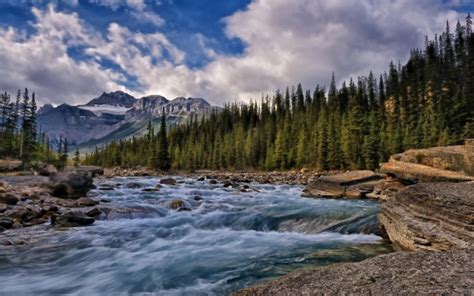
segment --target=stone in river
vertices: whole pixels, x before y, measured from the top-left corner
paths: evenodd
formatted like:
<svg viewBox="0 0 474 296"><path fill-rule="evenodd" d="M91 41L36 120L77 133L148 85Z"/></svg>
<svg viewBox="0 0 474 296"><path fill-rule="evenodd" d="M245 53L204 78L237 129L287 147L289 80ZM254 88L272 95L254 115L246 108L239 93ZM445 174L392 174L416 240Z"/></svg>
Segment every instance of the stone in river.
<svg viewBox="0 0 474 296"><path fill-rule="evenodd" d="M98 204L99 202L90 198L87 197L83 197L77 200L77 204L80 206L86 206L84 207L94 206Z"/></svg>
<svg viewBox="0 0 474 296"><path fill-rule="evenodd" d="M4 194L0 194L0 203L2 203L8 205L15 205L20 201L20 197L18 195L11 193L2 193Z"/></svg>
<svg viewBox="0 0 474 296"><path fill-rule="evenodd" d="M160 184L170 185L174 185L178 182L175 179L171 178L164 178L166 179L161 179L160 182Z"/></svg>
<svg viewBox="0 0 474 296"><path fill-rule="evenodd" d="M129 189L137 189L142 187L143 186L139 183L134 182L126 184L126 187Z"/></svg>
<svg viewBox="0 0 474 296"><path fill-rule="evenodd" d="M174 210L181 208L179 207L184 207L184 201L180 200L172 200L169 205L170 210L171 209L176 209Z"/></svg>
<svg viewBox="0 0 474 296"><path fill-rule="evenodd" d="M48 185L52 191L52 195L57 197L64 198L69 198L74 199L79 198L86 195L89 190L92 189L93 181L92 177L86 175L74 173L58 173L51 176Z"/></svg>
<svg viewBox="0 0 474 296"><path fill-rule="evenodd" d="M0 227L2 227L6 229L10 229L13 225L13 220L11 218L3 217L4 218L0 218Z"/></svg>
<svg viewBox="0 0 474 296"><path fill-rule="evenodd" d="M144 192L155 192L160 190L156 188L155 188L145 188L141 190Z"/></svg>
<svg viewBox="0 0 474 296"><path fill-rule="evenodd" d="M70 227L85 226L93 224L96 220L93 218L88 216L82 212L76 211L72 211L56 216L52 216L51 219L52 224L56 227Z"/></svg>
<svg viewBox="0 0 474 296"><path fill-rule="evenodd" d="M344 197L347 191L351 197L360 197L372 191L378 180L382 179L382 176L371 171L367 170L363 170L359 171L350 171L345 173L320 177L306 186L304 190L303 196L308 197L320 197L337 198Z"/></svg>
<svg viewBox="0 0 474 296"><path fill-rule="evenodd" d="M90 217L94 217L99 216L102 212L96 207L94 207L94 208L90 210L85 214Z"/></svg>

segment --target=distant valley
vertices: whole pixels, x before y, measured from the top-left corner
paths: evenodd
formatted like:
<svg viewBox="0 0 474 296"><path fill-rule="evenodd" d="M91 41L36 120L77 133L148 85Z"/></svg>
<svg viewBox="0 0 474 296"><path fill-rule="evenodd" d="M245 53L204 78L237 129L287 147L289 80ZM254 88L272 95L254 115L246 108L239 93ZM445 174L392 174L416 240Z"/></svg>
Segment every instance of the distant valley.
<svg viewBox="0 0 474 296"><path fill-rule="evenodd" d="M81 151L86 152L114 140L119 140L141 135L145 132L147 124L151 121L156 126L164 112L167 117L167 125L171 126L185 122L193 115L201 116L222 108L216 106L212 106L205 100L201 98L189 98L179 97L171 100L159 95L153 95L142 97L138 99L122 91L105 93L83 105L72 105L64 104L54 107L48 103L38 110L38 127L40 131L46 133L53 146L56 146L60 138L67 138L72 147L78 147Z"/></svg>

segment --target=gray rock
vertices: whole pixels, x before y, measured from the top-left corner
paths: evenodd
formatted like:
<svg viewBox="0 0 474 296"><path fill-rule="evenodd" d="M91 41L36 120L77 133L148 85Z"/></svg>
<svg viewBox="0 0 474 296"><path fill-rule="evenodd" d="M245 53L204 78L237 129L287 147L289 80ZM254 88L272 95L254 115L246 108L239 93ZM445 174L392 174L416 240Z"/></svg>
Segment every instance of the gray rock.
<svg viewBox="0 0 474 296"><path fill-rule="evenodd" d="M11 218L5 217L0 217L0 227L3 227L5 229L10 229L13 225L13 220Z"/></svg>
<svg viewBox="0 0 474 296"><path fill-rule="evenodd" d="M127 183L126 186L127 188L132 189L137 189L143 187L140 183L137 183L133 182L131 183Z"/></svg>
<svg viewBox="0 0 474 296"><path fill-rule="evenodd" d="M85 214L90 217L95 217L99 216L102 212L98 208L94 207L94 208L90 210Z"/></svg>
<svg viewBox="0 0 474 296"><path fill-rule="evenodd" d="M89 176L83 174L73 173L58 173L51 176L48 185L51 190L52 195L57 197L64 198L76 199L86 195L89 190L93 188L93 179Z"/></svg>
<svg viewBox="0 0 474 296"><path fill-rule="evenodd" d="M20 200L20 198L18 195L11 193L7 193L0 194L0 204L12 205L16 205Z"/></svg>
<svg viewBox="0 0 474 296"><path fill-rule="evenodd" d="M352 171L340 174L326 176L322 176L312 182L305 187L303 194L306 197L317 197L338 198L343 197L358 198L365 197L365 195L373 191L378 182L382 179L383 176L372 171L364 170L359 171Z"/></svg>
<svg viewBox="0 0 474 296"><path fill-rule="evenodd" d="M171 178L164 178L166 179L161 179L160 182L160 184L169 185L174 185L178 182L175 179Z"/></svg>
<svg viewBox="0 0 474 296"><path fill-rule="evenodd" d="M80 166L76 169L78 173L82 173L83 174L85 173L89 175L93 178L95 177L104 175L104 168L97 166Z"/></svg>
<svg viewBox="0 0 474 296"><path fill-rule="evenodd" d="M47 164L38 169L38 171L39 175L44 176L50 176L57 173L58 171L55 166L51 164Z"/></svg>
<svg viewBox="0 0 474 296"><path fill-rule="evenodd" d="M95 221L95 219L86 215L85 213L77 211L71 211L60 215L51 217L51 222L53 226L58 227L68 227L87 226L93 224Z"/></svg>
<svg viewBox="0 0 474 296"><path fill-rule="evenodd" d="M77 204L80 206L88 207L97 205L99 202L88 197L82 197L77 200Z"/></svg>

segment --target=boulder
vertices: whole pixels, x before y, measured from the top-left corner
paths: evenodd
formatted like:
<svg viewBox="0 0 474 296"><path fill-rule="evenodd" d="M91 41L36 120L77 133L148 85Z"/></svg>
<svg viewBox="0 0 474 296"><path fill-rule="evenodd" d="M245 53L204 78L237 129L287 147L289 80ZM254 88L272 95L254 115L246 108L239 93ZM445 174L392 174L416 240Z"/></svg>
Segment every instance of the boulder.
<svg viewBox="0 0 474 296"><path fill-rule="evenodd" d="M0 227L3 227L5 229L10 229L13 225L13 220L11 218L5 217L0 217Z"/></svg>
<svg viewBox="0 0 474 296"><path fill-rule="evenodd" d="M356 263L342 263L314 268L307 268L289 274L275 280L244 289L233 294L234 296L267 295L470 295L474 289L473 273L472 268L474 264L474 248L443 252L398 252L378 256Z"/></svg>
<svg viewBox="0 0 474 296"><path fill-rule="evenodd" d="M160 190L157 188L145 188L141 190L143 191L141 192L155 192Z"/></svg>
<svg viewBox="0 0 474 296"><path fill-rule="evenodd" d="M57 173L58 171L54 165L50 164L47 164L38 169L38 174L42 176L50 176Z"/></svg>
<svg viewBox="0 0 474 296"><path fill-rule="evenodd" d="M174 185L178 182L175 179L171 178L164 178L166 179L161 179L160 182L160 184L169 185Z"/></svg>
<svg viewBox="0 0 474 296"><path fill-rule="evenodd" d="M70 227L85 226L93 224L95 221L95 219L86 215L85 213L77 211L71 211L57 216L53 215L51 218L51 224L56 227Z"/></svg>
<svg viewBox="0 0 474 296"><path fill-rule="evenodd" d="M88 191L93 188L93 181L92 177L83 174L73 173L58 173L51 176L47 185L51 190L51 194L56 197L64 198L73 199L79 198L86 195Z"/></svg>
<svg viewBox="0 0 474 296"><path fill-rule="evenodd" d="M169 207L170 209L174 209L176 210L180 208L185 206L185 205L184 201L180 200L173 200L169 203Z"/></svg>
<svg viewBox="0 0 474 296"><path fill-rule="evenodd" d="M81 174L86 174L94 178L94 177L104 175L104 168L97 166L87 165L89 166L80 166L77 168L76 169L77 172Z"/></svg>
<svg viewBox="0 0 474 296"><path fill-rule="evenodd" d="M303 192L303 196L308 197L319 197L336 198L345 197L360 198L373 191L379 180L382 179L382 175L373 172L368 170L362 170L358 171L350 171L345 173L319 177L306 186Z"/></svg>
<svg viewBox="0 0 474 296"><path fill-rule="evenodd" d="M460 183L420 183L404 188L393 197L382 203L379 215L379 220L383 225L391 241L400 249L414 251L422 250L437 251L443 251L455 248L465 248L474 245L474 182Z"/></svg>
<svg viewBox="0 0 474 296"><path fill-rule="evenodd" d="M16 195L17 194L6 192L8 193L1 193L0 196L0 204L11 205L16 205L20 200L21 199L20 196Z"/></svg>
<svg viewBox="0 0 474 296"><path fill-rule="evenodd" d="M77 200L77 205L80 206L89 207L97 205L99 202L88 197L82 197Z"/></svg>
<svg viewBox="0 0 474 296"><path fill-rule="evenodd" d="M173 209L179 211L177 212L186 211L191 211L191 209L187 204L186 202L182 200L176 199L177 200L172 200L168 205L170 209Z"/></svg>
<svg viewBox="0 0 474 296"><path fill-rule="evenodd" d="M11 218L19 223L27 222L32 220L36 218L39 218L45 214L45 210L35 205L26 205L22 206L17 206L5 212L5 216L7 216Z"/></svg>
<svg viewBox="0 0 474 296"><path fill-rule="evenodd" d="M102 212L102 211L95 207L94 208L90 210L85 214L90 217L95 217L99 216Z"/></svg>
<svg viewBox="0 0 474 296"><path fill-rule="evenodd" d="M128 189L137 189L142 187L143 186L139 183L133 182L129 183L127 183L126 186Z"/></svg>

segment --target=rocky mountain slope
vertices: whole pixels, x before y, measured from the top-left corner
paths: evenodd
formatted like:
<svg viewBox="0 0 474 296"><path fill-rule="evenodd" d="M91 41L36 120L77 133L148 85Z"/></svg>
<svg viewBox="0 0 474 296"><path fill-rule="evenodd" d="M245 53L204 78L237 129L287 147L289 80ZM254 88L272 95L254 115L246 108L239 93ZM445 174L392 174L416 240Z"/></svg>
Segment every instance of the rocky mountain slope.
<svg viewBox="0 0 474 296"><path fill-rule="evenodd" d="M38 123L39 129L47 134L53 145L57 145L60 137L68 139L72 146L77 146L86 152L98 145L102 145L110 141L123 139L143 134L149 121L157 125L161 116L166 113L168 125L179 124L189 119L191 115L204 115L221 108L210 105L206 100L199 98L189 98L179 97L173 100L169 100L162 96L156 95L147 96L137 99L123 91L105 93L83 105L74 106L65 104L55 107L46 104L38 111Z"/></svg>

